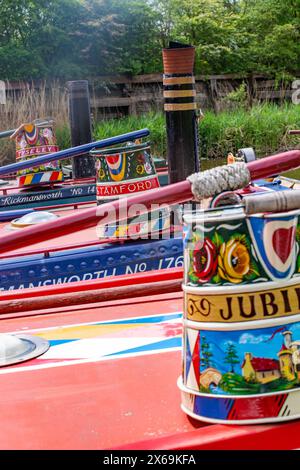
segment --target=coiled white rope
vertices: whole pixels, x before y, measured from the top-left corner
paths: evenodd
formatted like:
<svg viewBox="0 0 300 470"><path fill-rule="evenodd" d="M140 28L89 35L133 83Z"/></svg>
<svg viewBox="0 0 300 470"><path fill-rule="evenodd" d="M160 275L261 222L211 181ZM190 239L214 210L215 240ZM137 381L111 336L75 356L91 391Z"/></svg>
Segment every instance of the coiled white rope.
<svg viewBox="0 0 300 470"><path fill-rule="evenodd" d="M212 197L224 191L242 189L250 183L251 179L250 173L245 162L241 162L218 167L191 175L186 179L192 184L192 192L196 200L200 201L206 198Z"/></svg>

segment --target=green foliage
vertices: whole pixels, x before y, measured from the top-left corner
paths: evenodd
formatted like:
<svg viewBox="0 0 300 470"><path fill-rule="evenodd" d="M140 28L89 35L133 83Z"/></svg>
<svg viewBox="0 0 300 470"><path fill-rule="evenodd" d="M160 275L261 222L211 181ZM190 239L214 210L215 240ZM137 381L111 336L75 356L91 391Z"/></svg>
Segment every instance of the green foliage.
<svg viewBox="0 0 300 470"><path fill-rule="evenodd" d="M299 143L298 136L288 136L288 130L300 128L300 107L296 105L290 105L278 106L269 104L255 106L249 110L241 109L226 111L216 114L208 110L199 125L200 143L200 151L203 168L213 165L225 163L228 152L235 154L239 148L248 147L254 147L258 156L262 157L277 152L295 148ZM163 114L153 112L140 116L131 116L116 120L109 120L96 123L94 133L95 138L104 138L146 127L150 129L153 155L166 156L166 141L165 118Z"/></svg>
<svg viewBox="0 0 300 470"><path fill-rule="evenodd" d="M224 360L224 362L230 365L231 367L231 373L235 373L234 368L235 365L240 363L239 362L239 361L235 345L232 343L228 343L226 349L226 354Z"/></svg>
<svg viewBox="0 0 300 470"><path fill-rule="evenodd" d="M192 269L189 273L189 280L190 280L192 284L197 285L198 285L198 281L199 281L197 276L194 275Z"/></svg>
<svg viewBox="0 0 300 470"><path fill-rule="evenodd" d="M150 131L151 147L153 156L166 156L166 137L165 118L162 113L151 112L141 116L129 116L116 120L114 119L100 122L95 124L94 129L94 137L97 139L102 139L117 135L144 128L148 128Z"/></svg>
<svg viewBox="0 0 300 470"><path fill-rule="evenodd" d="M176 39L195 45L197 58L196 72L204 74L261 72L274 75L279 79L291 80L300 65L300 0L29 0L0 0L0 79L20 79L51 77L78 78L118 72L145 73L162 71L161 48L167 46L170 39Z"/></svg>
<svg viewBox="0 0 300 470"><path fill-rule="evenodd" d="M254 383L250 383L241 376L237 374L229 373L223 375L221 380L218 386L223 390L228 393L232 392L236 394L246 394L244 395L250 394L259 393L260 389L260 384Z"/></svg>
<svg viewBox="0 0 300 470"><path fill-rule="evenodd" d="M201 155L204 158L226 159L228 152L236 153L237 149L245 147L253 147L257 155L261 157L283 150L294 148L299 144L299 139L288 136L288 130L300 127L300 107L296 105L289 105L279 106L266 103L267 104L257 105L248 110L242 109L221 112L217 115L210 111L206 112L205 117L201 122L200 127Z"/></svg>
<svg viewBox="0 0 300 470"><path fill-rule="evenodd" d="M213 363L212 360L213 354L210 350L210 348L209 344L206 339L206 337L202 335L201 338L201 358L200 356L201 365L206 368L213 367Z"/></svg>
<svg viewBox="0 0 300 470"><path fill-rule="evenodd" d="M61 126L57 126L55 130L56 133L57 143L60 149L64 149L72 147L71 146L71 141L70 130L69 126L66 124Z"/></svg>
<svg viewBox="0 0 300 470"><path fill-rule="evenodd" d="M240 108L246 108L248 105L248 98L247 85L243 82L240 86L240 87L233 91L229 93L226 97L224 101L230 106L235 109Z"/></svg>
<svg viewBox="0 0 300 470"><path fill-rule="evenodd" d="M221 380L219 384L219 387L226 392L244 395L250 394L261 393L268 393L275 392L281 390L288 390L300 386L296 379L293 381L288 381L283 378L280 378L264 384L260 384L253 379L252 381L246 381L241 375L230 373L228 373L223 375Z"/></svg>
<svg viewBox="0 0 300 470"><path fill-rule="evenodd" d="M245 275L245 281L250 282L253 280L257 279L257 278L260 274L259 269L257 265L253 260L251 263L249 272Z"/></svg>
<svg viewBox="0 0 300 470"><path fill-rule="evenodd" d="M222 236L216 231L213 236L212 239L213 244L215 245L218 250L219 250L221 246L224 242L224 240Z"/></svg>

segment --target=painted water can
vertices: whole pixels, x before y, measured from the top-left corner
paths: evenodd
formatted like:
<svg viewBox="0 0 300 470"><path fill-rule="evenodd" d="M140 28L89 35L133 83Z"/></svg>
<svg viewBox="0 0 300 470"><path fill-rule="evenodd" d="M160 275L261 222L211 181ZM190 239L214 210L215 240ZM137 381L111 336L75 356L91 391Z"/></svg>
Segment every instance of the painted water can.
<svg viewBox="0 0 300 470"><path fill-rule="evenodd" d="M97 201L99 205L112 200L129 196L159 187L159 182L152 157L150 151L150 145L147 143L130 143L120 147L101 150L94 150L90 153L95 157L96 175L96 185ZM128 218L122 222L111 223L97 227L97 233L100 238L106 237L111 238L138 239L142 237L152 237L170 229L170 223L169 210L165 208L161 210L155 210L147 214L139 214L139 210L134 214L134 208Z"/></svg>
<svg viewBox="0 0 300 470"><path fill-rule="evenodd" d="M35 122L22 124L15 132L12 137L15 141L16 145L16 158L17 162L34 158L39 156L59 151L56 140L54 129L54 122L50 120L48 121L40 121L36 120ZM50 162L38 167L22 170L17 173L18 182L20 187L27 186L32 186L49 185L63 181L63 173L59 163L55 161L54 162Z"/></svg>
<svg viewBox="0 0 300 470"><path fill-rule="evenodd" d="M184 214L184 299L183 371L178 383L182 396L182 409L189 415L199 420L232 424L245 424L284 421L300 417L300 223L299 218L300 210L274 214L259 214L247 216L241 207L226 208Z"/></svg>
<svg viewBox="0 0 300 470"><path fill-rule="evenodd" d="M129 196L141 192L159 187L159 183L155 168L150 151L150 145L146 143L137 144L133 143L129 143L121 147L102 150L94 150L90 153L95 157L96 173L97 195L97 202L100 204L114 199Z"/></svg>

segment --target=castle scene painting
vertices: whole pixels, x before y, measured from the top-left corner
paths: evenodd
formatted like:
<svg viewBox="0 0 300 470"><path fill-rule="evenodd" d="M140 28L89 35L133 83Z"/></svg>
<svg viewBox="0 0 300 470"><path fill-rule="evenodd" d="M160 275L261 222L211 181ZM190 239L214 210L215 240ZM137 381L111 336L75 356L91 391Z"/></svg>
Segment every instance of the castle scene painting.
<svg viewBox="0 0 300 470"><path fill-rule="evenodd" d="M234 394L238 395L264 393L269 393L300 387L300 322L287 326L282 326L263 329L226 332L218 332L187 330L187 348L185 370L186 385L203 393L222 394Z"/></svg>

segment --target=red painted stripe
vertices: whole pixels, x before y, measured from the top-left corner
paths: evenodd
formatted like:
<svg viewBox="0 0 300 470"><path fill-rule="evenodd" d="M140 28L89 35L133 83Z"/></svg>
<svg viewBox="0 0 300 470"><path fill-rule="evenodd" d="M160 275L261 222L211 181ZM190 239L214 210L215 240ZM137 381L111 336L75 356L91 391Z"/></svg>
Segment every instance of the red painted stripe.
<svg viewBox="0 0 300 470"><path fill-rule="evenodd" d="M19 179L19 185L24 185L26 176L24 175L22 176L20 176Z"/></svg>
<svg viewBox="0 0 300 470"><path fill-rule="evenodd" d="M289 394L283 394L281 395L265 396L257 397L253 398L247 397L240 399L235 399L234 403L228 415L228 420L236 420L257 419L261 419L273 417L277 417L287 398Z"/></svg>
<svg viewBox="0 0 300 470"><path fill-rule="evenodd" d="M192 359L192 363L191 367L194 367L195 376L197 381L198 386L200 386L200 334L199 334L196 341L195 346L193 351L191 351Z"/></svg>
<svg viewBox="0 0 300 470"><path fill-rule="evenodd" d="M183 268L171 268L167 269L134 274L128 274L121 276L112 276L108 278L97 279L88 281L81 281L70 283L32 288L1 292L0 297L0 301L6 301L19 299L43 297L58 294L63 294L100 289L103 290L125 286L157 283L158 282L182 279L183 273Z"/></svg>
<svg viewBox="0 0 300 470"><path fill-rule="evenodd" d="M181 451L188 450L251 450L286 450L299 448L300 444L300 421L271 425L227 426L222 424L206 425L202 422L192 421L192 422L195 429L184 432L172 432L169 436L152 439L138 441L112 448L110 450L177 450ZM205 429L201 429L204 425Z"/></svg>
<svg viewBox="0 0 300 470"><path fill-rule="evenodd" d="M53 171L52 173L51 171L50 181L56 181L58 179L59 175L59 171Z"/></svg>

